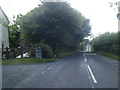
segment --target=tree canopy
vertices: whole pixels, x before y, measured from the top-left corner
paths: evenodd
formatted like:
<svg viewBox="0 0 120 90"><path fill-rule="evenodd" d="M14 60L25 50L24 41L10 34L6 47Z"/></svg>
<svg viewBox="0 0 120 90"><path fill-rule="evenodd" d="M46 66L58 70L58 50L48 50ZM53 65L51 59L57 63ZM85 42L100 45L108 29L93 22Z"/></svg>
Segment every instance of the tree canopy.
<svg viewBox="0 0 120 90"><path fill-rule="evenodd" d="M107 32L103 34L102 34L99 36L95 38L94 38L92 42L93 42L93 44L95 51L101 51L109 53L115 54L119 55L118 54L120 55L120 53L118 49L118 47L120 44L119 43L120 39L118 34L120 34L120 32L116 33L111 33Z"/></svg>
<svg viewBox="0 0 120 90"><path fill-rule="evenodd" d="M21 36L25 41L26 42L31 45L35 45L34 44L43 42L51 47L54 51L59 50L63 50L67 49L69 50L73 50L78 48L81 41L83 41L84 37L89 36L90 34L91 27L89 24L90 20L85 18L82 14L70 6L70 4L66 2L44 2L44 4L40 5L27 13L26 15L23 15L17 18L16 22L19 23L21 31Z"/></svg>

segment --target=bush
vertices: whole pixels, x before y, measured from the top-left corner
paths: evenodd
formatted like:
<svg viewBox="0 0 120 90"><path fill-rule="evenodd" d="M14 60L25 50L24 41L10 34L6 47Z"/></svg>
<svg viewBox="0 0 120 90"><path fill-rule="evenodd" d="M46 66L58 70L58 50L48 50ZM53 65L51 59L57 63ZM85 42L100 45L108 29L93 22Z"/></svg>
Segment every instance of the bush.
<svg viewBox="0 0 120 90"><path fill-rule="evenodd" d="M41 43L40 45L42 54L42 58L53 58L54 57L54 53L53 50L49 45Z"/></svg>
<svg viewBox="0 0 120 90"><path fill-rule="evenodd" d="M93 46L95 51L99 51L107 53L110 53L116 55L120 55L119 50L118 48L120 44L118 40L120 40L120 38L118 34L119 34L119 32L117 33L111 33L108 32L104 33L100 35L92 40Z"/></svg>
<svg viewBox="0 0 120 90"><path fill-rule="evenodd" d="M30 53L31 57L35 57L35 46L39 46L38 47L40 46L41 48L42 58L53 58L54 57L54 53L52 48L48 45L43 43L39 43L41 44L36 44L32 47L31 48Z"/></svg>

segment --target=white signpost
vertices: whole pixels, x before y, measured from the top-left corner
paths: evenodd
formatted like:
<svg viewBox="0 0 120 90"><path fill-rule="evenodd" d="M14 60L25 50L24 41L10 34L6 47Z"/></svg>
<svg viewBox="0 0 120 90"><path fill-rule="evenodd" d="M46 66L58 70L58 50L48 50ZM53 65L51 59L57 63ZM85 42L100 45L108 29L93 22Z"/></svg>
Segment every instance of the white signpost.
<svg viewBox="0 0 120 90"><path fill-rule="evenodd" d="M37 47L36 45L35 50L35 54L36 58L42 59L40 58L42 58L41 53L41 47Z"/></svg>

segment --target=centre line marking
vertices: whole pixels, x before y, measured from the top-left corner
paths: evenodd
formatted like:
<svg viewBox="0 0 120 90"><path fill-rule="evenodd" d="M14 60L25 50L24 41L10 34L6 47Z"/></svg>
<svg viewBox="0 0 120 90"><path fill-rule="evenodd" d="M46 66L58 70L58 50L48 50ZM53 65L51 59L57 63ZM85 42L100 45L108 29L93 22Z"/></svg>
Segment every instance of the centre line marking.
<svg viewBox="0 0 120 90"><path fill-rule="evenodd" d="M47 68L50 69L51 69L51 67Z"/></svg>
<svg viewBox="0 0 120 90"><path fill-rule="evenodd" d="M87 59L85 57L85 62L87 62Z"/></svg>
<svg viewBox="0 0 120 90"><path fill-rule="evenodd" d="M85 58L85 55L84 56Z"/></svg>
<svg viewBox="0 0 120 90"><path fill-rule="evenodd" d="M47 71L43 71L42 74L46 72Z"/></svg>
<svg viewBox="0 0 120 90"><path fill-rule="evenodd" d="M97 83L97 80L96 80L94 75L93 74L91 69L89 65L87 65L89 71L94 83Z"/></svg>

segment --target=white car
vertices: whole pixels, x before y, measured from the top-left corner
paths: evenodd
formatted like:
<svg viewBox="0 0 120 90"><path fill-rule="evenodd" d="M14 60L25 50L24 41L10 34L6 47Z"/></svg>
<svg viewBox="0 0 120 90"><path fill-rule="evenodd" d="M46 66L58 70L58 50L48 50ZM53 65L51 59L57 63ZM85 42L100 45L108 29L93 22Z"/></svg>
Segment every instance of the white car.
<svg viewBox="0 0 120 90"><path fill-rule="evenodd" d="M29 57L29 52L28 54L27 52L23 54L23 57ZM20 55L15 58L21 58L21 55Z"/></svg>

